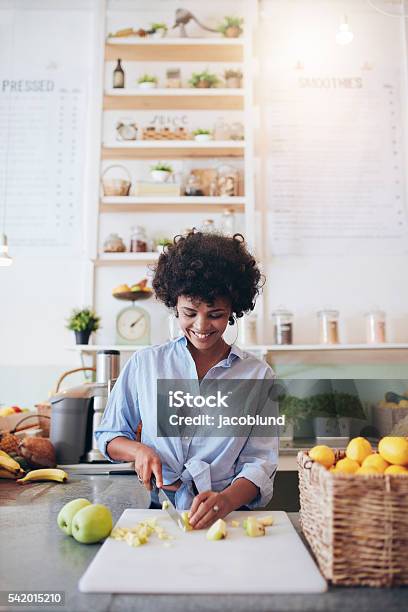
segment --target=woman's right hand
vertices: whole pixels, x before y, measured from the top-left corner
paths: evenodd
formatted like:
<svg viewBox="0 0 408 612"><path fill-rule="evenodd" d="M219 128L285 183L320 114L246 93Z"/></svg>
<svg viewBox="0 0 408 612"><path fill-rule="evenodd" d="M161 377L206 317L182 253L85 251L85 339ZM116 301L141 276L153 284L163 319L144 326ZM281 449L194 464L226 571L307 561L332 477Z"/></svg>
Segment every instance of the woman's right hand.
<svg viewBox="0 0 408 612"><path fill-rule="evenodd" d="M152 489L151 481L152 473L155 477L157 486L159 488L163 487L162 474L162 464L159 455L152 449L148 446L138 442L138 447L135 456L135 471L140 482L144 485L147 490L151 491Z"/></svg>

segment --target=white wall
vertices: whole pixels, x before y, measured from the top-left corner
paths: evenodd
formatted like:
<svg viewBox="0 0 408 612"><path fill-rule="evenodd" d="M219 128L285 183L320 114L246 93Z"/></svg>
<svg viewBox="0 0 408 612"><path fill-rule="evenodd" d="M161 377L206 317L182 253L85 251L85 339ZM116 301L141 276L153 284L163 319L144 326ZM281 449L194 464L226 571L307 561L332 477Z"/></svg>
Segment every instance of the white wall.
<svg viewBox="0 0 408 612"><path fill-rule="evenodd" d="M329 307L339 309L341 318L340 333L342 342L349 343L365 342L364 312L374 308L386 310L388 342L408 342L408 285L405 278L408 262L407 249L390 243L389 254L377 240L369 250L344 247L336 254L317 250L316 256L305 253L281 255L269 252L269 259L266 267L267 285L265 292L265 307L268 314L283 304L295 314L294 343L316 343L318 339L316 310ZM264 40L260 62L260 74L267 80L267 68L292 67L300 60L305 63L305 75L335 72L341 65L354 66L352 74L359 73L364 60L372 64L374 73L386 81L386 74L400 84L402 119L406 121L407 95L406 31L403 18L388 17L372 10L364 0L351 0L342 2L318 0L265 0L263 4L262 25ZM355 38L350 45L342 47L337 46L334 37L344 12L348 17ZM266 161L261 174L258 204L263 212L265 225L271 194L265 187L270 169ZM406 187L407 175L407 126L399 123L397 137L401 143ZM388 119L384 116L383 124L373 126L373 139L376 143ZM264 341L273 342L272 322L268 318ZM267 156L269 146L264 133L260 137L260 150ZM324 125L330 110L321 107L321 120ZM378 193L379 205L387 205L389 198ZM267 82L263 90L282 85ZM408 216L406 198L403 217L405 224ZM380 158L382 151L372 150L372 154ZM308 161L304 153L299 165ZM387 185L390 193L393 187L391 179Z"/></svg>
<svg viewBox="0 0 408 612"><path fill-rule="evenodd" d="M10 253L15 257L12 267L0 269L0 405L18 404L32 408L35 402L44 401L61 373L66 370L79 365L77 357L64 349L72 340L72 333L65 329L65 320L73 306L81 306L88 297L86 290L88 263L84 236L86 191L85 170L88 162L86 154L80 173L75 176L82 184L80 201L75 202L77 213L75 225L79 240L79 247L73 244L69 254L63 255L59 248L26 248L12 243L19 237L11 221L16 213L10 206L7 211ZM98 3L93 1L43 0L0 2L0 26L2 78L29 78L36 74L45 79L53 68L63 76L77 77L76 72L92 74L97 27ZM21 198L25 198L28 214L33 197L24 181L24 177L20 176ZM51 159L41 170L51 182L56 179L49 170L55 160ZM79 148L87 149L88 130L84 130ZM81 119L87 126L90 109L86 104ZM10 34L14 28L14 39ZM91 97L88 89L87 100Z"/></svg>

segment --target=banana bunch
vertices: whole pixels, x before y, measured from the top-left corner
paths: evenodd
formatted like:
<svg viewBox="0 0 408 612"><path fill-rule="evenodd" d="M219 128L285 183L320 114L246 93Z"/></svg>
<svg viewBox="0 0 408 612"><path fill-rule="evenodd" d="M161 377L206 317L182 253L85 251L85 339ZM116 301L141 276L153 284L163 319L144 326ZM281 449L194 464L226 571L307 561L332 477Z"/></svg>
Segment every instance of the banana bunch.
<svg viewBox="0 0 408 612"><path fill-rule="evenodd" d="M65 482L68 478L68 474L63 470L55 468L48 468L42 469L33 470L26 474L26 476L17 480L17 483L24 484L28 482L39 481L48 481Z"/></svg>
<svg viewBox="0 0 408 612"><path fill-rule="evenodd" d="M4 451L0 450L0 479L9 479L14 480L20 484L24 484L28 482L39 481L48 481L65 482L68 478L68 474L63 470L54 468L38 469L30 471L24 477L25 471L21 468L20 464Z"/></svg>
<svg viewBox="0 0 408 612"><path fill-rule="evenodd" d="M0 478L6 479L10 479L15 480L24 475L25 472L21 468L20 464L12 458L9 454L4 451L0 450Z"/></svg>

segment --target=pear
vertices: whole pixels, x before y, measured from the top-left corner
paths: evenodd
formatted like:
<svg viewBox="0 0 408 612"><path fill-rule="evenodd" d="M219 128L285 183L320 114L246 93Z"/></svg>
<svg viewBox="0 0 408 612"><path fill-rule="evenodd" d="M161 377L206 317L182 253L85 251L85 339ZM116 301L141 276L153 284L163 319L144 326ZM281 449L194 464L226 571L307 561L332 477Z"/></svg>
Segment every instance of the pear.
<svg viewBox="0 0 408 612"><path fill-rule="evenodd" d="M66 503L60 511L57 518L57 523L61 530L66 534L70 536L72 535L72 522L75 515L78 511L87 506L92 504L90 501L84 498L78 498Z"/></svg>
<svg viewBox="0 0 408 612"><path fill-rule="evenodd" d="M223 539L227 536L227 526L224 520L220 518L211 526L207 532L206 537L208 540L215 541Z"/></svg>

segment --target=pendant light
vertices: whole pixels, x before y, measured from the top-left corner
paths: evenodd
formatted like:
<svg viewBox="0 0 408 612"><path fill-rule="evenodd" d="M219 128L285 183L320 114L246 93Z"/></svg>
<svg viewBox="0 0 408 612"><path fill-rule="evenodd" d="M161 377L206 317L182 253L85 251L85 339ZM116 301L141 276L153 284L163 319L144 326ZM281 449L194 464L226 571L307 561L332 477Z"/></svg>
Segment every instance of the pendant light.
<svg viewBox="0 0 408 612"><path fill-rule="evenodd" d="M351 43L354 37L354 35L350 28L348 21L347 15L344 15L339 27L338 31L336 35L336 42L341 45L346 45Z"/></svg>

